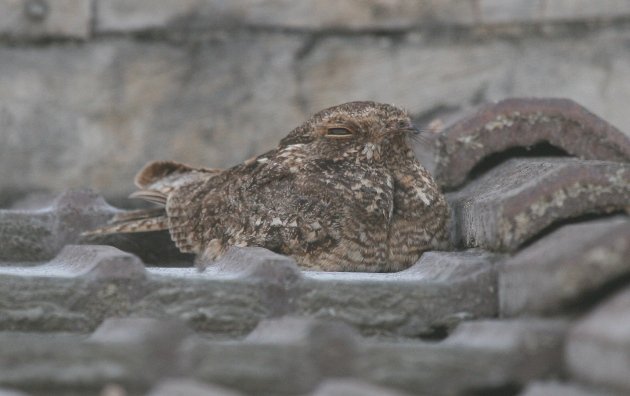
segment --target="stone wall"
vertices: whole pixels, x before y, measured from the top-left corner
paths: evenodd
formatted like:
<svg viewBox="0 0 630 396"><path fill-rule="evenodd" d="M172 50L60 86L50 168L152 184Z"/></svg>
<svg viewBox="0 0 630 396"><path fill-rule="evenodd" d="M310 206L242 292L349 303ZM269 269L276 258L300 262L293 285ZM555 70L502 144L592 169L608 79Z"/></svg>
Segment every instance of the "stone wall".
<svg viewBox="0 0 630 396"><path fill-rule="evenodd" d="M87 186L100 190L107 198L120 198L133 190L132 175L150 159L171 159L212 166L228 166L269 148L312 112L344 101L362 99L391 102L407 107L421 123L471 109L482 103L513 96L570 97L626 132L630 131L630 51L630 4L623 0L509 0L323 0L317 1L255 0L0 0L0 206L7 206L13 199L33 190L61 191L69 187Z"/></svg>

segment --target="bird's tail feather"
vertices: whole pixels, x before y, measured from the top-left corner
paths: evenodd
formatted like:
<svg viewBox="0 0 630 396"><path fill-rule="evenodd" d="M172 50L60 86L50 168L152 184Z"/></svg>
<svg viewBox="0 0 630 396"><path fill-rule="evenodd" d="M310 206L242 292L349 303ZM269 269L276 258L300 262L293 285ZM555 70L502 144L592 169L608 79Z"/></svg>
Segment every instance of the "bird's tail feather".
<svg viewBox="0 0 630 396"><path fill-rule="evenodd" d="M154 209L139 210L123 213L116 216L107 225L83 233L82 236L91 236L113 234L147 232L164 230L168 229L168 220L164 208L152 208Z"/></svg>
<svg viewBox="0 0 630 396"><path fill-rule="evenodd" d="M204 180L220 173L221 169L195 168L174 161L155 161L147 164L136 176L135 183L140 190L131 194L129 198L137 198L159 205L155 208L138 210L125 212L117 215L106 226L85 232L83 236L90 236L123 233L130 233L156 231L169 229L169 222L166 210L167 201L174 191L185 185Z"/></svg>

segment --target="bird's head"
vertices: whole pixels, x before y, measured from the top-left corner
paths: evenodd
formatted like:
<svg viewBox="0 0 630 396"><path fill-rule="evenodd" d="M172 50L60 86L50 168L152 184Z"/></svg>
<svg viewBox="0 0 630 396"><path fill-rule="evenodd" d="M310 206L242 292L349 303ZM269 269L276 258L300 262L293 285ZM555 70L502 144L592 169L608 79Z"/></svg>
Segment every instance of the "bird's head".
<svg viewBox="0 0 630 396"><path fill-rule="evenodd" d="M330 159L351 159L373 161L379 161L385 157L409 152L408 136L418 133L407 112L393 105L364 101L346 103L325 109L315 114L303 124L294 130L280 142L280 146L288 146L296 144L305 144L310 146L309 151L321 158Z"/></svg>

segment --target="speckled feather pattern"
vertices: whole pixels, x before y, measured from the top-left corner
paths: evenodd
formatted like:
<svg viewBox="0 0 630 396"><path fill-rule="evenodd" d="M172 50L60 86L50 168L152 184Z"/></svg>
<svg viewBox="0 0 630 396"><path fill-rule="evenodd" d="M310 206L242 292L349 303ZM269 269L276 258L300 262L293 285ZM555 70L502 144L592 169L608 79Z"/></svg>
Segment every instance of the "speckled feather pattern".
<svg viewBox="0 0 630 396"><path fill-rule="evenodd" d="M410 266L427 250L445 248L448 238L448 209L445 199L430 175L415 158L408 142L412 127L409 117L404 111L394 106L370 102L350 102L321 111L286 136L275 149L226 170L192 168L185 165L167 162L151 163L140 172L135 181L143 190L135 195L157 203L163 195L165 206L164 220L172 238L181 251L199 254L202 259L216 260L231 246L258 246L291 256L304 268L331 271L361 271L376 272L401 270ZM133 225L134 220L125 219L120 227ZM135 222L148 222L146 218L140 217ZM107 232L116 232L114 223Z"/></svg>

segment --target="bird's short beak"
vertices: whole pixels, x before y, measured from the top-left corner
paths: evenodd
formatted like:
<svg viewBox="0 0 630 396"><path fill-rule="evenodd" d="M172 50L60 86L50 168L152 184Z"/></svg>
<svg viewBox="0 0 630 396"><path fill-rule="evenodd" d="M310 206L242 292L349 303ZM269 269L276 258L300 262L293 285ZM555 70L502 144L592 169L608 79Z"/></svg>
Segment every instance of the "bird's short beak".
<svg viewBox="0 0 630 396"><path fill-rule="evenodd" d="M405 134L410 134L414 136L419 134L421 133L420 129L416 126L414 125L412 125L406 128L397 129L395 132L396 134L407 135Z"/></svg>
<svg viewBox="0 0 630 396"><path fill-rule="evenodd" d="M415 136L421 133L420 129L414 125L409 126L409 127L392 130L387 131L381 134L380 137L381 140L385 140L391 138L395 136L404 136L409 134Z"/></svg>
<svg viewBox="0 0 630 396"><path fill-rule="evenodd" d="M414 135L417 135L421 133L420 129L415 125L412 124L410 127L403 130L404 131L408 133L410 133Z"/></svg>

